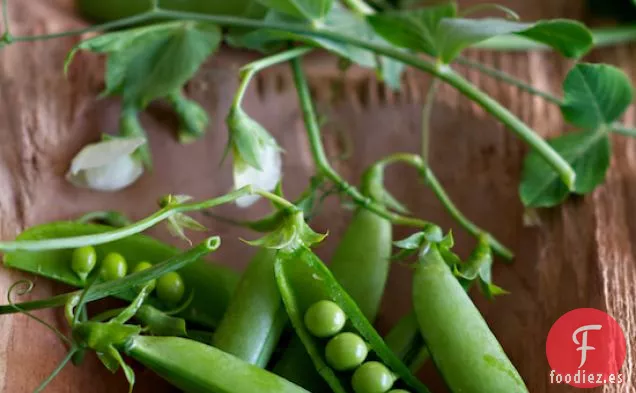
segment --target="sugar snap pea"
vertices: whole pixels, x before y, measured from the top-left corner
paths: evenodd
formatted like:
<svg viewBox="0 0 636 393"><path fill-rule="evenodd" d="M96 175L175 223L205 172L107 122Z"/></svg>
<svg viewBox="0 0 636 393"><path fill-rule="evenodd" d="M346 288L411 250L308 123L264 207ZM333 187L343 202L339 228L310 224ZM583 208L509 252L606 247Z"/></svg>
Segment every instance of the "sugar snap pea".
<svg viewBox="0 0 636 393"><path fill-rule="evenodd" d="M178 315L182 318L212 328L217 325L226 309L233 291L238 281L238 274L228 268L201 260L178 270L188 291L194 291L195 295L190 305ZM81 288L86 283L71 268L73 249L59 249L42 251L13 251L5 254L4 260L5 266L29 272ZM137 234L112 242L93 246L99 262L108 254L114 252L119 253L127 262L129 271L135 271L137 264L145 261L153 264L166 260L179 254L179 250L147 236ZM29 240L55 238L102 233L113 228L94 224L83 224L75 222L57 222L33 227L20 234L17 240ZM137 293L131 289L114 295L131 302ZM150 298L150 304L161 309L166 309L166 305L158 299ZM89 282L100 271L95 268L88 278Z"/></svg>
<svg viewBox="0 0 636 393"><path fill-rule="evenodd" d="M338 281L355 301L369 321L373 322L376 318L384 291L389 270L392 245L392 222L362 207L358 207L355 212L335 251L329 267ZM377 202L382 203L386 192L383 185L383 173L384 167L380 165L372 165L363 176L361 186L361 192L366 196Z"/></svg>
<svg viewBox="0 0 636 393"><path fill-rule="evenodd" d="M426 252L421 252L419 258L413 280L413 303L418 325L432 359L452 392L459 393L528 393L525 384L480 313L439 252L437 245L431 243Z"/></svg>
<svg viewBox="0 0 636 393"><path fill-rule="evenodd" d="M339 284L329 270L314 253L305 247L301 248L278 259L275 266L276 278L286 309L295 330L302 341L316 368L334 392L341 393L350 392L349 383L345 375L337 373L329 366L325 358L325 344L319 339L311 334L305 324L304 315L309 308L316 303L325 300L333 302L339 306L345 313L353 331L361 336L368 342L371 349L387 367L416 392L428 392L427 388L419 381L386 345L353 300Z"/></svg>
<svg viewBox="0 0 636 393"><path fill-rule="evenodd" d="M213 336L212 345L236 356L247 362L264 368L269 361L288 319L284 309L274 275L274 265L277 254L276 250L261 248L253 258L241 279L225 314Z"/></svg>
<svg viewBox="0 0 636 393"><path fill-rule="evenodd" d="M380 307L389 271L392 246L392 225L390 221L362 207L358 207L337 246L329 267L337 280L358 305L369 321L374 322ZM311 363L303 345L296 336L275 366L275 372L307 388L323 382L316 373L306 366ZM385 164L381 163L370 166L361 177L361 191L365 196L379 203L385 203L387 194L383 185Z"/></svg>
<svg viewBox="0 0 636 393"><path fill-rule="evenodd" d="M178 388L193 393L308 393L305 389L254 365L247 363L232 355L213 347L189 339L174 337L157 337L133 335L122 346L122 350L130 356L155 372Z"/></svg>

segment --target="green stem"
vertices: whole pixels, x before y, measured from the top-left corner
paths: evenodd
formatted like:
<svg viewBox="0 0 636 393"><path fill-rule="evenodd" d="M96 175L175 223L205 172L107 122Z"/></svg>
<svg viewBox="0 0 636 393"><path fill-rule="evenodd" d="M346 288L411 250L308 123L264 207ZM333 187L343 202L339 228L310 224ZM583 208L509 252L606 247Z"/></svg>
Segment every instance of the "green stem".
<svg viewBox="0 0 636 393"><path fill-rule="evenodd" d="M479 71L483 74L513 85L531 94L538 96L555 105L561 106L565 103L563 99L551 93L543 91L507 73L478 62L473 61L467 58L459 57L456 61L461 64ZM618 122L616 122L610 125L610 128L613 132L627 136L636 137L636 129L624 125Z"/></svg>
<svg viewBox="0 0 636 393"><path fill-rule="evenodd" d="M34 393L38 393L43 392L48 385L64 368L78 350L77 348L73 347L69 352L65 358L59 364L49 376L34 390Z"/></svg>
<svg viewBox="0 0 636 393"><path fill-rule="evenodd" d="M390 164L398 162L403 162L416 168L422 175L426 184L432 189L438 199L450 215L468 232L475 237L478 238L483 235L487 236L490 245L495 252L506 260L511 260L514 256L511 250L510 250L494 238L491 234L479 227L462 214L450 198L430 168L422 159L421 157L415 154L405 153L394 153L380 160L375 164L384 166Z"/></svg>
<svg viewBox="0 0 636 393"><path fill-rule="evenodd" d="M13 40L10 30L8 8L8 0L2 0L2 8L3 20L4 30L3 34L1 38L3 42L7 43L11 43Z"/></svg>
<svg viewBox="0 0 636 393"><path fill-rule="evenodd" d="M478 104L489 113L497 118L538 153L560 176L565 185L570 189L574 187L576 176L575 172L568 162L545 141L521 120L489 96L481 91L461 76L453 71L448 70L442 79L452 85L466 96Z"/></svg>
<svg viewBox="0 0 636 393"><path fill-rule="evenodd" d="M154 288L154 284L145 284L135 299L115 317L111 321L112 323L117 324L123 324L135 316L139 309L143 304L151 292Z"/></svg>
<svg viewBox="0 0 636 393"><path fill-rule="evenodd" d="M540 50L552 50L549 46L530 40L520 36L512 35L510 36L503 36L495 37L475 45L474 47L477 48L504 51L517 51ZM595 48L605 47L630 42L636 40L636 25L626 25L622 26L596 29L592 30L593 41Z"/></svg>
<svg viewBox="0 0 636 393"><path fill-rule="evenodd" d="M480 228L467 218L461 212L454 204L430 168L426 168L425 176L427 184L428 184L451 216L468 232L475 237L486 235L488 238L488 242L494 251L505 259L510 260L513 258L513 253L490 234Z"/></svg>
<svg viewBox="0 0 636 393"><path fill-rule="evenodd" d="M97 234L85 235L72 237L52 239L34 240L20 240L4 242L0 242L0 250L5 251L16 251L20 250L29 251L34 251L75 248L91 245L97 245L106 243L121 239L144 231L166 219L178 213L184 213L206 209L231 202L242 196L255 193L251 186L247 186L222 196L197 203L170 205L139 221L130 225Z"/></svg>
<svg viewBox="0 0 636 393"><path fill-rule="evenodd" d="M456 62L465 66L478 70L483 74L502 81L517 87L529 93L540 97L551 103L559 106L563 104L563 99L548 92L543 91L507 73L488 66L464 57L458 57Z"/></svg>
<svg viewBox="0 0 636 393"><path fill-rule="evenodd" d="M216 236L207 239L198 245L180 254L168 259L142 271L130 274L120 279L97 284L86 290L79 290L77 291L55 296L46 299L14 304L0 306L0 314L16 313L16 306L21 310L27 311L48 308L64 306L68 303L78 302L81 295L85 291L85 301L88 302L99 300L147 283L162 276L167 273L178 270L198 260L204 256L218 249L220 245L220 238Z"/></svg>
<svg viewBox="0 0 636 393"><path fill-rule="evenodd" d="M610 128L614 132L623 135L632 137L636 137L636 129L631 127L629 127L619 123L613 123Z"/></svg>
<svg viewBox="0 0 636 393"><path fill-rule="evenodd" d="M431 83L426 96L422 111L422 115L421 156L424 164L427 168L429 164L430 135L430 128L432 112L434 106L435 100L439 85L439 80L435 77Z"/></svg>
<svg viewBox="0 0 636 393"><path fill-rule="evenodd" d="M406 217L389 211L380 205L361 194L359 190L345 181L331 166L328 161L321 139L320 130L316 118L307 82L298 59L293 59L292 64L293 74L305 123L311 149L318 171L334 183L356 203L373 212L389 220L395 224L416 227L427 227L431 225L429 222L415 218Z"/></svg>
<svg viewBox="0 0 636 393"><path fill-rule="evenodd" d="M356 13L363 15L367 15L374 14L376 11L363 0L343 0L343 3L350 9Z"/></svg>
<svg viewBox="0 0 636 393"><path fill-rule="evenodd" d="M500 11L508 17L513 20L518 21L520 20L520 16L516 12L509 8L499 4L493 3L482 3L469 7L464 10L459 14L461 17L465 17L481 11L488 10L495 10Z"/></svg>
<svg viewBox="0 0 636 393"><path fill-rule="evenodd" d="M298 47L275 54L247 64L241 68L241 81L233 102L233 106L238 107L240 106L249 85L254 75L260 71L274 65L279 64L304 55L312 51L315 48L307 47Z"/></svg>
<svg viewBox="0 0 636 393"><path fill-rule="evenodd" d="M397 60L438 77L478 104L485 110L497 118L534 149L554 168L568 188L572 188L575 181L575 172L567 162L544 140L506 108L447 67L439 66L397 48L390 47L383 44L345 35L333 31L312 29L303 24L273 22L254 20L231 16L207 15L189 12L169 11L160 10L155 12L150 12L136 16L136 22L153 17L159 17L173 19L199 20L229 26L251 28L261 28L295 33L311 37L315 37L347 43ZM131 23L132 17L117 21L121 27ZM92 28L94 30L103 30L106 24ZM66 35L77 34L78 30L60 34ZM51 38L55 35L40 36L39 39Z"/></svg>
<svg viewBox="0 0 636 393"><path fill-rule="evenodd" d="M256 71L250 69L241 74L241 80L233 101L233 107L240 107L242 103L244 96L253 77L256 73Z"/></svg>

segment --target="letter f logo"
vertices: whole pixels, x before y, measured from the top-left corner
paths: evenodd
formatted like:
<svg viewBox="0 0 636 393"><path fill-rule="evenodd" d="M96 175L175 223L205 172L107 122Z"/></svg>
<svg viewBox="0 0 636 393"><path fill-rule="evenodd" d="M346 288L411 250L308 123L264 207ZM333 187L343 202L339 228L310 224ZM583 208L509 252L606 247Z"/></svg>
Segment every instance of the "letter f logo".
<svg viewBox="0 0 636 393"><path fill-rule="evenodd" d="M585 325L575 330L572 336L572 341L576 344L581 346L577 348L577 351L581 351L581 361L579 367L579 369L586 363L587 353L588 350L594 350L597 348L587 345L588 341L588 330L601 330L602 326L600 325ZM582 333L582 339L580 343L577 337L579 333Z"/></svg>

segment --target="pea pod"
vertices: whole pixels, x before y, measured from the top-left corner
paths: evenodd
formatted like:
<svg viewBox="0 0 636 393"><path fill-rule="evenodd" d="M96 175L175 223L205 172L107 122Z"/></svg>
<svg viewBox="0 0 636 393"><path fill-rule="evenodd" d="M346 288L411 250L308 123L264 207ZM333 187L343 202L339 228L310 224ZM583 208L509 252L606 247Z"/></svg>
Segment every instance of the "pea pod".
<svg viewBox="0 0 636 393"><path fill-rule="evenodd" d="M355 212L335 251L329 267L337 280L357 304L369 321L374 322L380 307L389 271L392 246L392 225L390 221L362 207L358 207ZM291 345L285 352L274 368L275 372L307 388L318 384L322 381L317 374L305 366L311 362L298 338L294 338ZM383 186L384 164L374 164L364 173L361 183L361 192L366 196L378 202L387 202L387 193Z"/></svg>
<svg viewBox="0 0 636 393"><path fill-rule="evenodd" d="M436 245L432 244L427 251L420 254L413 280L413 300L415 313L421 334L430 353L432 359L452 392L459 393L527 393L528 391L521 377L510 361L480 313L441 255Z"/></svg>
<svg viewBox="0 0 636 393"><path fill-rule="evenodd" d="M178 388L191 393L308 393L306 390L276 375L258 367L245 362L234 356L218 349L192 340L175 337L157 337L132 335L121 349L130 356L155 372Z"/></svg>
<svg viewBox="0 0 636 393"><path fill-rule="evenodd" d="M277 344L288 319L283 306L274 275L274 265L277 254L275 250L261 248L249 264L240 281L224 316L213 336L212 345L249 363L262 367L266 366Z"/></svg>
<svg viewBox="0 0 636 393"><path fill-rule="evenodd" d="M275 266L276 277L286 309L295 330L302 341L316 368L335 393L349 393L349 382L343 381L341 376L329 367L324 356L324 344L310 333L304 322L304 315L311 306L320 301L326 300L336 303L345 313L354 331L364 338L369 344L372 351L404 382L417 392L428 392L427 388L418 380L387 346L366 318L354 301L340 285L329 270L314 253L305 247L301 248L278 259Z"/></svg>
<svg viewBox="0 0 636 393"><path fill-rule="evenodd" d="M221 319L226 309L233 291L238 281L238 275L229 268L200 260L179 270L187 291L194 291L194 298L190 305L178 315L184 319L210 327L216 326ZM13 251L5 254L4 260L5 266L29 272L74 286L81 287L99 273L99 268L95 269L88 275L87 280L82 280L71 267L73 249L58 249L42 251ZM146 261L154 264L179 254L179 250L144 235L137 234L112 242L94 246L98 261L103 260L105 256L111 253L117 253L124 257L128 264L128 271L134 271L137 263ZM32 240L96 234L113 229L107 226L72 222L56 222L30 228L18 236L17 240ZM119 293L115 296L131 302L136 294L132 290ZM167 306L155 298L149 298L148 303L160 309Z"/></svg>

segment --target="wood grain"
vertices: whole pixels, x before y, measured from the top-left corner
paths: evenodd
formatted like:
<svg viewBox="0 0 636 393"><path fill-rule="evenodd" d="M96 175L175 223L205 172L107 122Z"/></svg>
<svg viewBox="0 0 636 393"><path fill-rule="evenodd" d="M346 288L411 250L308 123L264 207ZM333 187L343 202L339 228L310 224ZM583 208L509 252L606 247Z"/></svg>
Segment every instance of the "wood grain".
<svg viewBox="0 0 636 393"><path fill-rule="evenodd" d="M516 192L525 147L503 127L449 87L442 88L433 115L432 166L458 206L476 222L496 235L518 255L514 265L497 265L494 273L496 282L513 293L492 303L474 296L488 322L533 392L559 393L579 390L549 383L544 343L550 326L562 314L576 307L596 307L610 311L632 339L636 333L636 273L632 243L636 238L636 142L623 137L614 137L614 156L607 183L588 198L573 200L560 208L540 212L540 227L524 227L523 210ZM60 71L65 56L77 37L46 42L13 45L0 51L0 171L0 239L11 239L26 227L51 220L72 218L92 209L118 209L137 219L154 210L157 197L175 191L203 199L231 189L230 163L218 166L226 141L224 121L236 83L237 69L252 55L228 50L212 58L188 88L188 94L203 104L213 117L207 137L194 145L180 146L174 142L175 117L159 104L149 109L142 120L150 135L156 170L125 191L107 194L75 189L62 179L72 156L85 144L116 128L119 101L95 99L102 86L103 64L98 57L80 53L67 80ZM393 151L417 152L422 100L430 80L424 75L409 71L401 93L391 92L368 72L354 68L341 75L331 60L319 55L305 61L319 111L328 120L324 128L325 143L337 171L354 183L368 164ZM247 97L247 110L273 133L286 150L284 166L286 192L293 197L303 189L313 168L288 68L278 67L262 74ZM0 318L0 393L31 392L65 354L53 335L24 316L4 316ZM468 70L469 78L512 110L545 137L565 131L558 109L532 96ZM570 63L547 53L512 54L473 52L471 56L528 80L540 88L557 91ZM474 241L451 220L410 169L394 168L387 178L388 187L419 216L439 223L455 233L460 254L467 255ZM65 30L82 24L72 14L69 2L33 1L12 2L11 19L15 34L37 34ZM68 366L49 387L49 392L126 391L123 375L110 375L91 357L79 368ZM209 228L223 237L224 245L214 258L242 270L254 252L237 239L254 235L205 217L200 217ZM384 330L410 307L409 270L397 267L392 272L379 327ZM542 1L535 2L505 1L527 19L583 16L583 1ZM332 198L314 224L316 230L329 230L330 236L317 251L327 261L350 215ZM636 52L632 46L592 53L590 60L611 62L632 73ZM636 344L631 341L624 371L629 383L593 390L610 393L635 392ZM147 371L138 369L139 392L174 390ZM218 213L235 217L255 217L267 211L267 204L262 203L246 213L228 205ZM32 299L67 289L37 278ZM0 267L0 294L24 275ZM422 373L435 392L442 391L432 369ZM62 326L58 311L43 311L36 314ZM159 238L174 243L162 226L150 231ZM345 161L338 158L351 147L351 157ZM625 120L633 125L635 115L630 111ZM409 230L400 227L396 236L406 235Z"/></svg>

